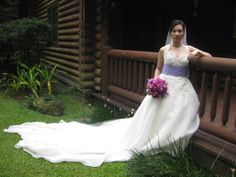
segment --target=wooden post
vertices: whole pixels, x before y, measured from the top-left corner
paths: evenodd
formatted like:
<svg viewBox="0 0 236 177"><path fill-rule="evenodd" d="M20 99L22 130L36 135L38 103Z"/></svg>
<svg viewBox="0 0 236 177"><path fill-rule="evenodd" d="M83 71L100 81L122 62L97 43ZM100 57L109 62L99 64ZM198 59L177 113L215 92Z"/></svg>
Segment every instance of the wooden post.
<svg viewBox="0 0 236 177"><path fill-rule="evenodd" d="M200 118L202 118L205 112L206 101L207 89L207 80L208 82L207 78L208 79L206 71L204 71L202 75L201 89L200 94L200 101L199 114Z"/></svg>
<svg viewBox="0 0 236 177"><path fill-rule="evenodd" d="M109 80L110 75L109 64L109 60L108 51L112 48L108 46L104 47L102 49L102 57L101 55L102 59L102 95L107 96L108 96L108 92Z"/></svg>
<svg viewBox="0 0 236 177"><path fill-rule="evenodd" d="M228 74L226 78L226 82L224 94L223 103L222 119L222 122L224 126L225 126L228 121L229 113L229 112L231 97L232 81L231 76Z"/></svg>
<svg viewBox="0 0 236 177"><path fill-rule="evenodd" d="M235 125L234 125L236 129L236 115L235 117Z"/></svg>
<svg viewBox="0 0 236 177"><path fill-rule="evenodd" d="M128 74L127 69L128 71L127 67L128 69L127 64L127 60L124 60L123 63L123 74L122 87L126 89L127 87L128 89Z"/></svg>
<svg viewBox="0 0 236 177"><path fill-rule="evenodd" d="M143 90L145 89L143 89L145 84L144 82L145 78L144 80L144 74L143 74L145 70L144 69L144 63L143 62L139 62L139 69L138 80L139 78L138 83L138 93L143 94Z"/></svg>
<svg viewBox="0 0 236 177"><path fill-rule="evenodd" d="M216 114L217 107L218 93L219 82L218 75L219 74L215 73L213 79L212 93L211 106L210 115L211 121L214 121Z"/></svg>

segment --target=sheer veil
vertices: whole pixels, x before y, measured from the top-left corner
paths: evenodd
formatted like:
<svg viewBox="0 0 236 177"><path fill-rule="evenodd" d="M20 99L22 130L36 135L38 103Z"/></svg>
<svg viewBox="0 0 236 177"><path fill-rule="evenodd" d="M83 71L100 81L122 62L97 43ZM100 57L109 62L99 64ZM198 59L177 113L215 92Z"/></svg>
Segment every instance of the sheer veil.
<svg viewBox="0 0 236 177"><path fill-rule="evenodd" d="M170 33L170 30L169 30L167 35L165 45L171 44L172 41ZM183 44L186 45L187 45L187 30L185 26L184 29L184 33Z"/></svg>

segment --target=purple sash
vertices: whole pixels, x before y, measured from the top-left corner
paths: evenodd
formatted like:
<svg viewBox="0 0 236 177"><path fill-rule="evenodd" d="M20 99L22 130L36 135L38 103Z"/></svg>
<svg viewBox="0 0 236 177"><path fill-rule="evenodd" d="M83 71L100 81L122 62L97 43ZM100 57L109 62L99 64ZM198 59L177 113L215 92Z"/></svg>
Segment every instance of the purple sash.
<svg viewBox="0 0 236 177"><path fill-rule="evenodd" d="M162 71L163 74L182 77L187 77L188 75L188 66L179 66L167 64L164 64Z"/></svg>

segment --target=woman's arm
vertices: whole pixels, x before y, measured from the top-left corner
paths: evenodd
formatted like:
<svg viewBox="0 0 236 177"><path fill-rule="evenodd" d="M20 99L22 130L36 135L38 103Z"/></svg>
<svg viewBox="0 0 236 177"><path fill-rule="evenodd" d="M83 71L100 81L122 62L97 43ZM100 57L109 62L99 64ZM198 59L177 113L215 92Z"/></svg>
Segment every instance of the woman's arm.
<svg viewBox="0 0 236 177"><path fill-rule="evenodd" d="M159 77L160 73L161 74L164 62L163 55L164 51L164 47L160 48L158 55L157 66L155 70L154 77L155 78Z"/></svg>
<svg viewBox="0 0 236 177"><path fill-rule="evenodd" d="M201 57L205 57L203 56L207 57L211 57L213 56L209 53L198 49L192 46L189 46L189 56L187 56L191 59L196 59Z"/></svg>

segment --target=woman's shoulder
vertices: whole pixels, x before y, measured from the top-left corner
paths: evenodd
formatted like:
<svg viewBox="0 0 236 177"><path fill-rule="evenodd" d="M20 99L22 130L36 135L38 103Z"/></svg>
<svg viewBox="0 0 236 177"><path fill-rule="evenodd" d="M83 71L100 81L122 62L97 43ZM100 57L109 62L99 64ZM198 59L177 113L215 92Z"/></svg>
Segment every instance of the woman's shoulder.
<svg viewBox="0 0 236 177"><path fill-rule="evenodd" d="M166 51L166 49L170 46L166 45L164 46L163 46L159 49L160 50L158 51L164 53L162 52Z"/></svg>
<svg viewBox="0 0 236 177"><path fill-rule="evenodd" d="M191 45L185 45L186 48L190 51L195 50L193 49L197 49Z"/></svg>

